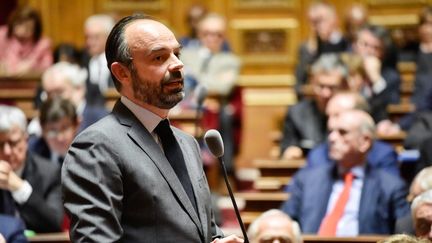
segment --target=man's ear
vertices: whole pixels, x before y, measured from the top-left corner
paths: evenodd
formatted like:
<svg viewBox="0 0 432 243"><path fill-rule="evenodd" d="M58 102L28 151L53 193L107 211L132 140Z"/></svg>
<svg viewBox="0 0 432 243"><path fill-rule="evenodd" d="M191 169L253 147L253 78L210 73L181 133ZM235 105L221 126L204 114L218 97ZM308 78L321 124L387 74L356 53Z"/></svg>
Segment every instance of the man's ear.
<svg viewBox="0 0 432 243"><path fill-rule="evenodd" d="M113 74L120 82L123 86L128 84L131 80L131 74L128 68L122 64L118 62L113 62L111 65L111 70Z"/></svg>
<svg viewBox="0 0 432 243"><path fill-rule="evenodd" d="M373 137L370 135L361 135L360 137L361 143L360 141L359 149L362 153L366 153L372 146L373 141Z"/></svg>

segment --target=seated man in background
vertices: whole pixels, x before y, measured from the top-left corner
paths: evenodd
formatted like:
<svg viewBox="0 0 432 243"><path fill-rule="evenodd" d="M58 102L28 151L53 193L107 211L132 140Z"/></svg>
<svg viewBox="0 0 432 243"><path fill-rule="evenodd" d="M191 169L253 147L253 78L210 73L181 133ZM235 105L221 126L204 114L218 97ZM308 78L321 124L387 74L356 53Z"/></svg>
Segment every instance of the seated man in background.
<svg viewBox="0 0 432 243"><path fill-rule="evenodd" d="M297 82L296 81L295 89L297 94L300 99L305 95L302 90L302 86L308 83L309 80L308 75L308 71L311 65L323 54L333 53L334 54L346 51L348 47L348 43L339 28L339 20L334 6L323 2L315 2L308 8L308 20L310 24L312 32L307 40L300 45L298 52L298 62L295 73Z"/></svg>
<svg viewBox="0 0 432 243"><path fill-rule="evenodd" d="M24 234L25 227L22 221L19 219L11 216L0 214L0 243L28 243L27 239Z"/></svg>
<svg viewBox="0 0 432 243"><path fill-rule="evenodd" d="M367 163L372 168L380 168L398 176L400 174L396 151L394 149L390 144L374 139L371 147L367 154ZM334 95L330 100L326 108L326 112L328 119L328 125L330 128L332 122L336 121L340 113L345 111L358 109L367 112L369 111L369 107L365 99L360 94L352 92L341 92ZM309 153L307 159L307 167L313 167L332 163L329 154L329 146L327 142L324 142L312 149Z"/></svg>
<svg viewBox="0 0 432 243"><path fill-rule="evenodd" d="M80 122L77 116L75 107L69 100L59 97L55 97L52 99L48 99L41 105L39 117L42 128L42 137L32 137L29 141L29 151L33 152L55 163L59 163L61 165L69 147L77 134Z"/></svg>
<svg viewBox="0 0 432 243"><path fill-rule="evenodd" d="M109 71L105 55L105 44L108 36L116 21L110 15L100 14L96 15L93 15L87 18L84 24L85 46L83 52L81 64L86 68L89 74L86 83L86 101L92 105L105 106L105 99L104 94L109 87L115 87Z"/></svg>
<svg viewBox="0 0 432 243"><path fill-rule="evenodd" d="M428 239L430 242L432 239L432 190L427 190L429 191L424 192L415 198L412 204L411 208L412 214L415 230L415 235L418 237Z"/></svg>
<svg viewBox="0 0 432 243"><path fill-rule="evenodd" d="M87 74L86 70L81 68L77 65L65 62L60 62L55 64L46 70L42 77L42 85L44 97L44 100L59 96L70 100L76 108L76 112L81 122L79 128L79 132L83 130L92 124L108 114L108 112L104 107L88 104L85 99L86 89L86 83ZM31 135L42 136L42 130L38 120L33 120L29 125L28 131Z"/></svg>
<svg viewBox="0 0 432 243"><path fill-rule="evenodd" d="M412 202L414 199L416 197L424 192L432 189L432 167L427 167L420 171L415 177L411 184L408 197L407 198L408 202ZM414 234L414 228L412 219L411 215L406 215L406 216L397 221L396 228L396 233Z"/></svg>
<svg viewBox="0 0 432 243"><path fill-rule="evenodd" d="M362 234L393 234L396 220L409 213L409 206L406 200L406 187L402 179L381 169L372 169L367 163L367 154L373 144L375 129L373 120L366 112L357 110L349 110L340 114L333 122L329 123L329 156L333 162L326 165L313 168L300 170L295 176L290 187L291 191L290 197L282 206L282 210L300 223L300 227L304 233L317 233L322 236L356 236Z"/></svg>
<svg viewBox="0 0 432 243"><path fill-rule="evenodd" d="M188 102L191 96L199 85L205 86L210 94L216 96L216 99L207 99L205 103L204 125L206 129L214 128L219 130L224 141L224 160L227 166L228 173L232 173L234 169L233 159L238 147L238 142L236 134L240 133L241 119L241 103L235 103L241 93L236 91L236 83L240 71L241 65L240 59L234 54L228 51L224 51L224 44L226 41L226 21L223 16L213 13L209 13L202 18L198 24L198 37L200 42L199 46L182 49L180 58L185 66L185 93L186 97L184 103Z"/></svg>
<svg viewBox="0 0 432 243"><path fill-rule="evenodd" d="M303 242L300 229L298 223L294 221L287 215L283 212L277 209L272 209L263 213L257 218L253 221L249 227L247 232L249 239L251 243L279 242L284 243L301 243Z"/></svg>
<svg viewBox="0 0 432 243"><path fill-rule="evenodd" d="M21 219L25 222L27 229L37 232L54 232L61 231L61 225L63 218L63 209L61 197L60 178L60 167L56 164L28 152L28 148L26 126L27 124L25 115L21 110L15 107L1 105L0 111L0 213L12 215L19 215Z"/></svg>
<svg viewBox="0 0 432 243"><path fill-rule="evenodd" d="M325 140L326 133L327 129L326 124L327 119L325 115L325 111L327 103L337 90L345 88L346 69L337 55L333 54L327 54L321 56L312 66L310 72L314 95L313 99L304 99L293 106L289 107L285 116L282 138L280 144L280 157L286 159L292 159L301 158L307 155L308 150Z"/></svg>

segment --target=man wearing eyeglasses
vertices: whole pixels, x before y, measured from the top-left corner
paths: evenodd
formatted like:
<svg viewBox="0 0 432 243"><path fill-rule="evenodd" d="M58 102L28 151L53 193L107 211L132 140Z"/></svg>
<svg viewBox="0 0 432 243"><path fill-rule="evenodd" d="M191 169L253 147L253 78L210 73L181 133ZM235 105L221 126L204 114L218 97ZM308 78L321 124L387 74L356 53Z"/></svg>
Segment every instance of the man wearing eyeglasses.
<svg viewBox="0 0 432 243"><path fill-rule="evenodd" d="M0 108L0 213L18 216L25 222L27 229L39 232L56 232L61 230L61 225L63 217L63 210L61 198L60 179L60 170L59 166L28 152L28 146L26 128L27 124L25 115L21 110L15 107L1 105Z"/></svg>
<svg viewBox="0 0 432 243"><path fill-rule="evenodd" d="M382 169L372 168L367 164L367 154L372 145L375 128L373 120L366 112L358 110L350 110L343 112L329 123L329 133L328 137L329 149L329 157L335 162L313 168L303 169L295 175L294 179L290 186L291 197L282 205L282 210L299 222L301 228L304 233L316 233L322 236L339 236L350 237L362 234L390 234L394 233L396 221L409 213L409 206L406 200L407 193L405 184L402 179Z"/></svg>

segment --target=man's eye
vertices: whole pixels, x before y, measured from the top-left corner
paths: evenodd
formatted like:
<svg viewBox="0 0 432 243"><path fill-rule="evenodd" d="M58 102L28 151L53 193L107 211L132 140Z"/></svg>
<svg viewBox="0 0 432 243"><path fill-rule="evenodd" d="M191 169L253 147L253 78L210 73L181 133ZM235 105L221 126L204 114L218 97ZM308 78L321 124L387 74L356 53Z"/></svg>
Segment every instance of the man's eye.
<svg viewBox="0 0 432 243"><path fill-rule="evenodd" d="M156 56L155 59L157 61L161 61L162 60L162 56Z"/></svg>

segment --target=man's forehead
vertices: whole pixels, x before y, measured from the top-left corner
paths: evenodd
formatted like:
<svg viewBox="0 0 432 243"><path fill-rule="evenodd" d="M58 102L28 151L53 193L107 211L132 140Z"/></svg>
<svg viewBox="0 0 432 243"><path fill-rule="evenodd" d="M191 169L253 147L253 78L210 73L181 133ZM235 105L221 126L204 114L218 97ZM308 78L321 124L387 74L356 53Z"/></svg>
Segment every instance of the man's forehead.
<svg viewBox="0 0 432 243"><path fill-rule="evenodd" d="M138 49L144 48L142 47L153 49L149 44L154 43L160 44L166 42L172 44L179 45L173 33L166 26L159 22L153 20L147 19L139 20L132 23L126 28L125 33L125 37L127 41L130 48L133 49L139 48Z"/></svg>

